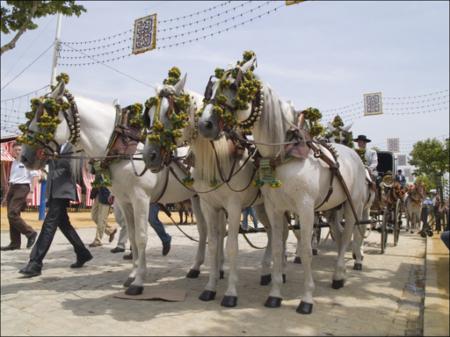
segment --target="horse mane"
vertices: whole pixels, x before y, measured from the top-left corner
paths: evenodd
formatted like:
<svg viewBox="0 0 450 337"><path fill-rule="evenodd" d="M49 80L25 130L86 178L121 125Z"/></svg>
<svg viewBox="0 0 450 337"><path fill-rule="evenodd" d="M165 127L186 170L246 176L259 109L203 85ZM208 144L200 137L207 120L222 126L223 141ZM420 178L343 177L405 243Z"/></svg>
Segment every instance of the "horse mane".
<svg viewBox="0 0 450 337"><path fill-rule="evenodd" d="M212 145L209 140L200 136L192 140L191 147L195 156L195 179L199 179L210 183L216 181L221 181L220 174L217 165L216 155ZM223 135L220 139L213 141L214 145L220 165L221 170L223 175L228 176L231 168L231 157L229 151L228 143L226 137Z"/></svg>
<svg viewBox="0 0 450 337"><path fill-rule="evenodd" d="M294 110L290 104L283 102L268 84L263 83L262 90L264 101L263 109L259 123L259 131L264 137L266 143L281 143L285 141L286 134L290 126L289 122L293 122ZM281 154L282 159L284 156L284 145L278 146L269 146L269 152L276 154Z"/></svg>

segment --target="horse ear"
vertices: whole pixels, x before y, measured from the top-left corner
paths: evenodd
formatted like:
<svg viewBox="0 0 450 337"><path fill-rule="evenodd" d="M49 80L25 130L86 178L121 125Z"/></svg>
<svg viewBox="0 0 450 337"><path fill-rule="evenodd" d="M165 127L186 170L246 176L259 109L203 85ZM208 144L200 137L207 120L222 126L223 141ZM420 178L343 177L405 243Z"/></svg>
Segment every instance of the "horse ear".
<svg viewBox="0 0 450 337"><path fill-rule="evenodd" d="M251 67L256 66L256 55L252 55L254 56L248 61L240 67L241 71L244 73L246 73Z"/></svg>
<svg viewBox="0 0 450 337"><path fill-rule="evenodd" d="M352 127L353 123L349 124L349 125L342 128L343 131L348 132L349 132L350 128Z"/></svg>
<svg viewBox="0 0 450 337"><path fill-rule="evenodd" d="M181 80L177 82L178 83L174 86L175 92L176 95L180 95L184 88L186 81L187 77L187 73L185 73L185 74Z"/></svg>
<svg viewBox="0 0 450 337"><path fill-rule="evenodd" d="M55 88L50 95L51 97L55 99L59 98L63 95L65 88L65 82L63 81L59 81Z"/></svg>

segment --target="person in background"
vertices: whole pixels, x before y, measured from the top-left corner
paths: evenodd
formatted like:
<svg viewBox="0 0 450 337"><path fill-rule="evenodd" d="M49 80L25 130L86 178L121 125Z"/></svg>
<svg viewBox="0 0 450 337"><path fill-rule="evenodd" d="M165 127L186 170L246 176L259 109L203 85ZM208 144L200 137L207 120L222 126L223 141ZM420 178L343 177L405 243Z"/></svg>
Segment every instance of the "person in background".
<svg viewBox="0 0 450 337"><path fill-rule="evenodd" d="M353 141L357 142L358 148L360 150L364 151L364 156L366 161L366 165L368 168L373 177L377 177L377 174L378 158L376 150L368 149L366 144L372 141L369 139L364 135L358 135L357 139L353 139Z"/></svg>
<svg viewBox="0 0 450 337"><path fill-rule="evenodd" d="M43 261L50 247L58 226L64 235L72 245L76 254L76 262L70 265L71 268L81 268L86 262L90 261L93 257L82 241L74 228L71 224L68 216L67 209L71 200L77 200L77 195L75 182L70 164L70 159L64 158L60 158L55 160L49 160L49 170L47 180L46 194L48 206L48 211L44 220L41 231L31 252L29 261L27 265L18 271L26 277L33 277L41 275L41 270L43 266ZM73 149L71 143L66 143L61 146L60 154L72 153Z"/></svg>
<svg viewBox="0 0 450 337"><path fill-rule="evenodd" d="M7 204L7 213L10 229L10 241L9 245L0 248L3 251L16 250L21 248L21 234L27 236L27 248L31 248L33 245L37 237L37 233L31 226L27 224L21 216L21 212L27 207L27 196L32 196L39 175L39 171L28 170L23 163L20 162L20 157L22 149L20 143L14 143L12 149L12 155L15 159L12 164L9 180L9 187L6 198Z"/></svg>
<svg viewBox="0 0 450 337"><path fill-rule="evenodd" d="M92 206L91 212L91 216L92 220L96 223L97 228L96 235L94 241L88 247L97 247L102 246L102 240L103 234L109 235L109 242L112 242L117 231L117 225L108 223L108 218L112 203L113 203L113 197L110 192L108 188L102 186L98 188L94 188L91 193L91 198L94 197L94 202Z"/></svg>
<svg viewBox="0 0 450 337"><path fill-rule="evenodd" d="M258 228L258 220L255 214L253 207L248 207L243 210L243 219L242 223L241 228L246 231L249 229L248 224L248 217L250 216L252 217L253 225L255 229Z"/></svg>
<svg viewBox="0 0 450 337"><path fill-rule="evenodd" d="M433 204L429 194L425 197L425 198L422 203L422 209L421 214L422 228L419 232L419 234L423 236L430 232L431 228L430 230L428 223L428 218L430 211L432 208Z"/></svg>
<svg viewBox="0 0 450 337"><path fill-rule="evenodd" d="M404 175L403 176L402 171L400 168L397 172L397 174L395 176L395 181L398 181L403 189L405 188L406 184L406 179Z"/></svg>
<svg viewBox="0 0 450 337"><path fill-rule="evenodd" d="M170 217L170 213L167 214L167 210L158 203L150 203L149 218L148 220L151 226L155 231L160 239L162 243L162 255L165 256L168 254L171 248L171 237L165 230L164 225L159 219L158 214L161 209ZM132 252L123 256L125 260L132 260Z"/></svg>
<svg viewBox="0 0 450 337"><path fill-rule="evenodd" d="M437 233L440 233L442 229L441 228L442 213L444 208L440 198L439 194L436 194L432 201L433 210L435 219L435 229Z"/></svg>

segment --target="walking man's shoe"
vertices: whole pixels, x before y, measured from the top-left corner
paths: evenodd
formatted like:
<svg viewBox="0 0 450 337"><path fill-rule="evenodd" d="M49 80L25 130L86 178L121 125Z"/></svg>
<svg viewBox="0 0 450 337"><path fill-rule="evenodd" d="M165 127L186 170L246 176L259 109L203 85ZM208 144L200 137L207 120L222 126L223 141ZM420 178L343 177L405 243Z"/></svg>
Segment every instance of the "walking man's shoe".
<svg viewBox="0 0 450 337"><path fill-rule="evenodd" d="M33 232L28 238L28 239L26 247L27 248L29 249L30 248L33 246L36 240L37 236L37 232Z"/></svg>
<svg viewBox="0 0 450 337"><path fill-rule="evenodd" d="M19 274L20 273L24 275L24 277L29 278L41 275L41 269L31 262L30 262L23 268L19 270Z"/></svg>
<svg viewBox="0 0 450 337"><path fill-rule="evenodd" d="M163 243L162 255L165 256L168 254L171 248L171 238L168 240L170 241L164 242Z"/></svg>
<svg viewBox="0 0 450 337"><path fill-rule="evenodd" d="M3 251L18 250L20 249L20 247L14 246L10 244L9 245L1 247L0 250Z"/></svg>
<svg viewBox="0 0 450 337"><path fill-rule="evenodd" d="M79 257L77 257L77 261L69 266L71 267L69 268L79 268L83 267L84 264L89 261L94 257L89 253L90 254L85 256Z"/></svg>
<svg viewBox="0 0 450 337"><path fill-rule="evenodd" d="M96 241L92 242L90 245L89 243L89 247L97 247L102 246L102 243L101 242L97 242Z"/></svg>
<svg viewBox="0 0 450 337"><path fill-rule="evenodd" d="M133 258L132 252L131 252L128 254L123 255L123 259L126 260L132 260Z"/></svg>
<svg viewBox="0 0 450 337"><path fill-rule="evenodd" d="M125 249L124 248L116 247L110 250L111 253L116 253L125 252Z"/></svg>

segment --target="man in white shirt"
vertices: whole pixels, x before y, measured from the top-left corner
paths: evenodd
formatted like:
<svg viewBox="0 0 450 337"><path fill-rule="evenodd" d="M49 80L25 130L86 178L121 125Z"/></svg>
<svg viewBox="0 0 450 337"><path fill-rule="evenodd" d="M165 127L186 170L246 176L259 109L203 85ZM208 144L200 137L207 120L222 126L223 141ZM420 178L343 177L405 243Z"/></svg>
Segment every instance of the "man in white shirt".
<svg viewBox="0 0 450 337"><path fill-rule="evenodd" d="M38 171L28 170L20 161L21 145L16 142L13 146L12 156L16 159L12 163L9 181L9 187L6 199L7 201L7 214L10 227L10 244L1 248L2 251L13 250L20 249L21 243L21 234L25 235L28 239L26 248L31 248L36 240L37 234L30 225L27 224L19 214L27 207L27 196L33 193L36 181L39 174ZM31 191L30 189L30 185L32 185Z"/></svg>
<svg viewBox="0 0 450 337"><path fill-rule="evenodd" d="M358 135L357 139L353 139L353 141L356 141L359 149L364 149L365 151L366 166L368 167L369 171L373 176L373 177L377 177L377 171L376 169L378 165L378 159L376 150L368 149L366 144L372 141L369 139L364 135Z"/></svg>

